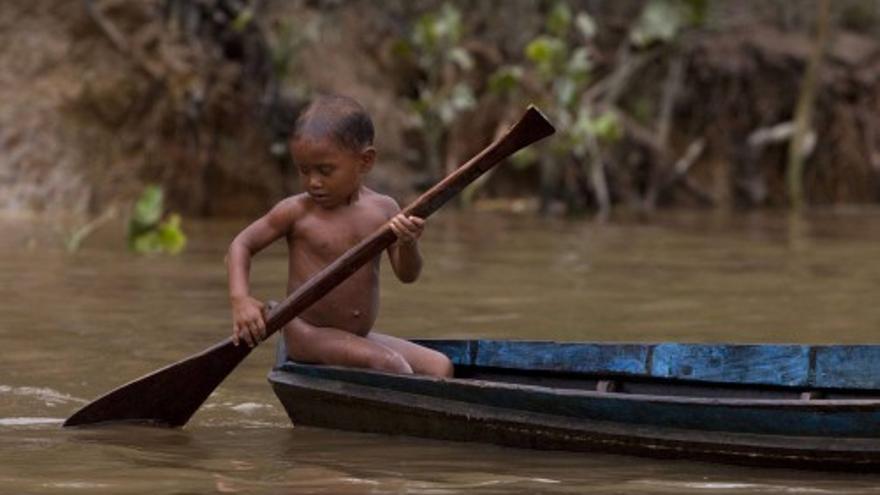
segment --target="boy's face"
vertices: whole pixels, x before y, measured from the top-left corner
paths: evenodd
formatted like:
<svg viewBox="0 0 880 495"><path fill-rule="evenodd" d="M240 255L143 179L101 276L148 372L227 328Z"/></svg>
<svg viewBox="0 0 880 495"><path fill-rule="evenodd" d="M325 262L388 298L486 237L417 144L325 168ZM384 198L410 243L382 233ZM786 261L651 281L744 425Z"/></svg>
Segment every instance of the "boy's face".
<svg viewBox="0 0 880 495"><path fill-rule="evenodd" d="M375 151L371 146L359 152L351 150L339 144L331 137L321 137L317 138L306 136L294 139L291 143L291 152L298 170L301 185L315 203L324 208L331 209L348 203L361 186L362 178L372 167L375 157Z"/></svg>

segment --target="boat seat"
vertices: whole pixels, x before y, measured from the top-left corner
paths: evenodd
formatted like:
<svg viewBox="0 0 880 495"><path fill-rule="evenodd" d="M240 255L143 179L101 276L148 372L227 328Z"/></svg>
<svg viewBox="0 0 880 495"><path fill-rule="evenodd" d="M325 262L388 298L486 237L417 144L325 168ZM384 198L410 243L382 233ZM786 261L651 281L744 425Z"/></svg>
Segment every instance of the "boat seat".
<svg viewBox="0 0 880 495"><path fill-rule="evenodd" d="M805 391L800 394L800 399L805 401L814 400L820 400L825 398L826 394L820 391L811 390L809 391Z"/></svg>
<svg viewBox="0 0 880 495"><path fill-rule="evenodd" d="M602 393L612 393L616 392L620 390L620 383L615 380L599 380L596 387L596 391Z"/></svg>

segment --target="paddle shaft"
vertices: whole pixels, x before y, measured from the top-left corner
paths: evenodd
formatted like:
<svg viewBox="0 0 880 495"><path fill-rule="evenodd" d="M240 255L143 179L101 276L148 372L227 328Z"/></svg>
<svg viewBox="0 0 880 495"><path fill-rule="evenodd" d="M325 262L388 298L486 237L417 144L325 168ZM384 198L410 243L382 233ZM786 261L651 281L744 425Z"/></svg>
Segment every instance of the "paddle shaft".
<svg viewBox="0 0 880 495"><path fill-rule="evenodd" d="M83 407L65 421L64 426L80 426L100 423L129 422L167 426L183 426L211 393L252 350L248 345L235 345L229 337L210 348L116 388ZM523 117L499 139L432 188L403 210L405 214L426 218L479 176L516 151L554 133L553 127L537 109L530 106ZM269 311L266 320L267 336L275 332L334 288L396 241L396 236L387 223L313 276Z"/></svg>

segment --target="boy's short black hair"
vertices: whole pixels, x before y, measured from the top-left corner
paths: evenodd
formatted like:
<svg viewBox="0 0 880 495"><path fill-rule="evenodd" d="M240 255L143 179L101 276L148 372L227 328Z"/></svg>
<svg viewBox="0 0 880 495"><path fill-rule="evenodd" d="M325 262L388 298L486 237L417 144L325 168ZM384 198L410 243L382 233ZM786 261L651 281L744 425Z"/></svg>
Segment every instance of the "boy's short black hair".
<svg viewBox="0 0 880 495"><path fill-rule="evenodd" d="M305 136L320 137L331 135L337 140L339 144L353 151L360 152L366 147L373 145L374 133L374 127L371 119L365 108L352 98L340 95L319 95L309 104L296 120L290 140Z"/></svg>

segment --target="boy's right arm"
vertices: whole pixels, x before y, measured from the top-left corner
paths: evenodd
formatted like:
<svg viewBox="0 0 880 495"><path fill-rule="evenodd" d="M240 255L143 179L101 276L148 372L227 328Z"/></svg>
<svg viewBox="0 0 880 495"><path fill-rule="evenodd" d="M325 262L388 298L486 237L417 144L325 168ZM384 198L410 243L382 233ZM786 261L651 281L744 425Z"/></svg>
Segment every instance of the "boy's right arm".
<svg viewBox="0 0 880 495"><path fill-rule="evenodd" d="M266 327L263 314L264 304L249 294L249 274L251 258L257 253L277 239L286 235L292 227L295 214L295 207L292 198L279 203L265 215L248 226L237 235L230 245L226 260L228 272L229 294L233 320L232 339L236 346L243 339L251 348L265 338Z"/></svg>

